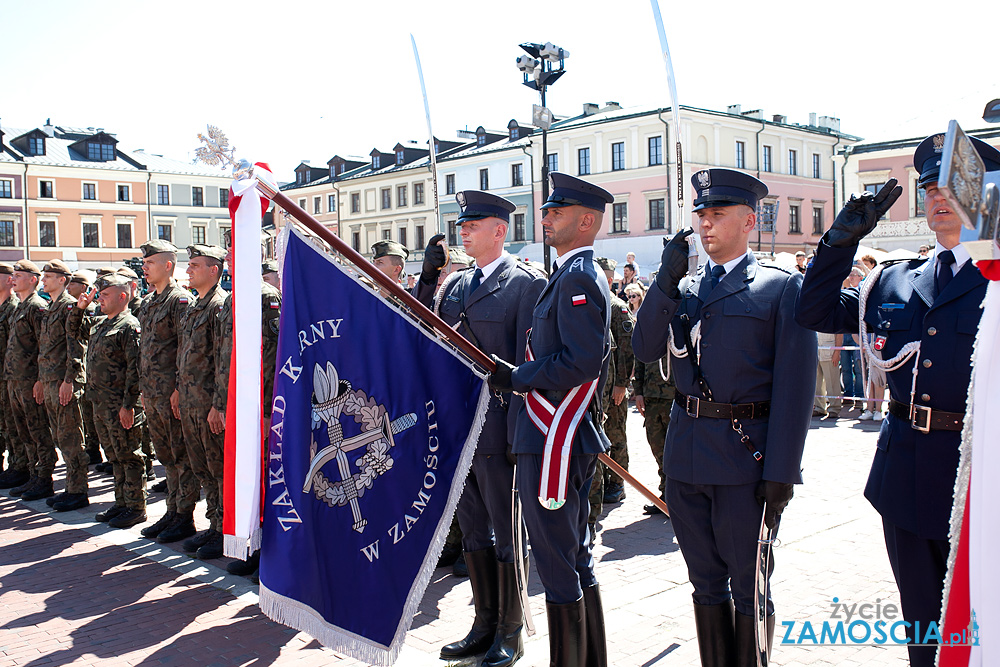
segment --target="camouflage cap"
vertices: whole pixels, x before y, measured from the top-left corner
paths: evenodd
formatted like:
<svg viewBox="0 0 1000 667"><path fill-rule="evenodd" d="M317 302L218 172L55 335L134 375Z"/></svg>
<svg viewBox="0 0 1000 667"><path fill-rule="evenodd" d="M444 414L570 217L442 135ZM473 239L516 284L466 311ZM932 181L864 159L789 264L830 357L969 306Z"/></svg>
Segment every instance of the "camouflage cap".
<svg viewBox="0 0 1000 667"><path fill-rule="evenodd" d="M143 258L146 258L161 253L175 253L179 250L175 245L168 241L160 239L154 239L140 246Z"/></svg>
<svg viewBox="0 0 1000 667"><path fill-rule="evenodd" d="M36 264L31 261L26 259L23 259L16 262L13 266L13 270L16 271L31 273L37 276L41 276L41 272Z"/></svg>
<svg viewBox="0 0 1000 667"><path fill-rule="evenodd" d="M102 276L115 273L115 269L112 267L99 267L96 271L97 276Z"/></svg>
<svg viewBox="0 0 1000 667"><path fill-rule="evenodd" d="M227 252L224 248L218 246L201 244L196 244L186 247L190 258L201 257L206 257L222 263L225 259Z"/></svg>
<svg viewBox="0 0 1000 667"><path fill-rule="evenodd" d="M0 262L0 274L5 274L9 275L14 273L14 269L13 265L7 262Z"/></svg>
<svg viewBox="0 0 1000 667"><path fill-rule="evenodd" d="M72 273L66 265L66 264L59 260L54 259L46 263L41 271L48 273L60 274L68 277L72 275Z"/></svg>
<svg viewBox="0 0 1000 667"><path fill-rule="evenodd" d="M122 274L112 273L99 277L95 282L95 286L99 292L107 288L112 287L127 288L130 283L130 279Z"/></svg>
<svg viewBox="0 0 1000 667"><path fill-rule="evenodd" d="M275 260L269 260L262 263L261 267L262 271L262 274L277 273L279 269L278 264Z"/></svg>
<svg viewBox="0 0 1000 667"><path fill-rule="evenodd" d="M459 267L467 267L472 265L475 260L470 256L461 248L453 247L449 247L449 255L452 263Z"/></svg>
<svg viewBox="0 0 1000 667"><path fill-rule="evenodd" d="M407 260L409 254L409 250L401 244L395 241L387 240L383 240L372 245L373 260L386 256L397 256Z"/></svg>
<svg viewBox="0 0 1000 667"><path fill-rule="evenodd" d="M88 270L80 270L72 274L70 282L86 285L90 285L93 284L97 277L95 272Z"/></svg>
<svg viewBox="0 0 1000 667"><path fill-rule="evenodd" d="M119 275L124 276L134 281L138 281L138 276L134 270L129 267L125 266L119 268L115 273Z"/></svg>
<svg viewBox="0 0 1000 667"><path fill-rule="evenodd" d="M615 260L604 257L599 257L594 260L604 271L615 271L617 264Z"/></svg>

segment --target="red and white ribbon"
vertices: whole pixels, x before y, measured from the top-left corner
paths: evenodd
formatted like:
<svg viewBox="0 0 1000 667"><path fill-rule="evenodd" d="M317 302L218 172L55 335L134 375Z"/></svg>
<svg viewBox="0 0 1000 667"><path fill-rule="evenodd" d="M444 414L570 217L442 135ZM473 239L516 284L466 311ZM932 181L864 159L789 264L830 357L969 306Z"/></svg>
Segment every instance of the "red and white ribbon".
<svg viewBox="0 0 1000 667"><path fill-rule="evenodd" d="M532 422L545 437L545 441L538 499L541 505L547 509L556 510L565 505L568 482L568 473L574 439L584 415L596 390L598 379L570 389L558 405L554 405L537 390L532 389L525 398L527 413ZM529 336L525 356L527 361L535 361Z"/></svg>
<svg viewBox="0 0 1000 667"><path fill-rule="evenodd" d="M223 497L224 552L226 556L244 559L260 545L263 440L262 425L262 393L261 232L262 215L270 204L256 189L258 179L278 188L266 163L256 163L252 178L234 181L231 186L229 208L232 221L233 275L233 348L230 362L229 387L226 415Z"/></svg>

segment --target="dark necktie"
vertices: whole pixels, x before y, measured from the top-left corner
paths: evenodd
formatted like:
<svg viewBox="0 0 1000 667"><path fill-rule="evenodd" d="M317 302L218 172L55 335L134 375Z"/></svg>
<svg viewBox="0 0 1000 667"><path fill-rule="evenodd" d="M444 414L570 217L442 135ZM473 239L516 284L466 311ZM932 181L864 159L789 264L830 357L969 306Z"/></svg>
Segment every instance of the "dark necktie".
<svg viewBox="0 0 1000 667"><path fill-rule="evenodd" d="M469 292L471 296L480 285L482 280L483 274L482 270L477 267L475 271L471 280L470 285Z"/></svg>
<svg viewBox="0 0 1000 667"><path fill-rule="evenodd" d="M723 277L726 273L726 269L721 265L716 265L711 269L712 283L713 290L719 283Z"/></svg>
<svg viewBox="0 0 1000 667"><path fill-rule="evenodd" d="M950 250L945 250L939 254L937 258L938 264L936 277L935 281L936 291L939 296L942 293L954 276L952 266L955 262L954 253Z"/></svg>

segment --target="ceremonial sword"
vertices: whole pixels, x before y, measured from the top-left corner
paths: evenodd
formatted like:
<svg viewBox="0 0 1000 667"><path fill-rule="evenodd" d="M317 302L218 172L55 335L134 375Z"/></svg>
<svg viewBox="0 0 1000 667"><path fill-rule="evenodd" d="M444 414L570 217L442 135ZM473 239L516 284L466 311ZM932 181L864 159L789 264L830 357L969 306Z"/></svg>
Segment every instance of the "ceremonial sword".
<svg viewBox="0 0 1000 667"><path fill-rule="evenodd" d="M519 497L515 463L513 471L512 500L512 526L514 561L515 580L522 609L525 627L528 636L532 636L536 633L531 613L527 588L528 582L528 575L526 567L527 552L523 543L523 527L522 508Z"/></svg>
<svg viewBox="0 0 1000 667"><path fill-rule="evenodd" d="M768 660L767 606L769 587L769 574L772 550L775 540L774 536L776 528L768 528L763 517L766 516L767 506L765 502L758 539L756 563L755 604L755 635L756 663L758 667L766 667Z"/></svg>

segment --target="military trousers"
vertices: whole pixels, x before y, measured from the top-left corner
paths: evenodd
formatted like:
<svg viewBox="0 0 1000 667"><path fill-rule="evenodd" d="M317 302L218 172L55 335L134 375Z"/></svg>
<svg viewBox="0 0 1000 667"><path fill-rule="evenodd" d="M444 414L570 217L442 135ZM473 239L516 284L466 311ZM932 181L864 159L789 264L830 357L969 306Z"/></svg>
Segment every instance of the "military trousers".
<svg viewBox="0 0 1000 667"><path fill-rule="evenodd" d="M463 550L469 552L495 546L497 560L506 563L514 562L512 522L512 493L514 469L505 454L483 454L476 452L456 513L462 533ZM530 497L537 495L533 489Z"/></svg>
<svg viewBox="0 0 1000 667"><path fill-rule="evenodd" d="M755 617L756 554L763 509L755 499L756 482L742 485L703 485L681 482L668 477L666 484L666 502L669 508L672 527L689 572L689 578L694 587L693 602L700 605L717 605L732 599L737 613ZM770 598L767 603L769 615L774 611ZM768 577L775 566L773 552Z"/></svg>
<svg viewBox="0 0 1000 667"><path fill-rule="evenodd" d="M588 523L593 524L599 519L603 511L603 501L605 485L605 473L606 467L602 462L598 461L596 465L595 473L591 481L589 493L589 499L590 509L588 519Z"/></svg>
<svg viewBox="0 0 1000 667"><path fill-rule="evenodd" d="M623 398L621 404L615 404L613 399L609 396L605 403L605 412L604 431L613 446L608 452L610 458L627 470L629 466L629 458L627 444L626 426L628 410L628 397ZM603 465L605 483L617 486L623 483L622 478Z"/></svg>
<svg viewBox="0 0 1000 667"><path fill-rule="evenodd" d="M74 384L72 397L65 406L61 404L59 395L61 380L43 381L44 404L55 443L61 453L66 469L65 492L75 494L86 493L88 489L88 475L89 458L85 452L81 410L78 399L82 393L82 388Z"/></svg>
<svg viewBox="0 0 1000 667"><path fill-rule="evenodd" d="M17 435L23 444L29 472L50 480L57 460L56 449L50 430L45 407L35 402L33 394L34 380L21 380L8 381L9 395L15 422L18 430Z"/></svg>
<svg viewBox="0 0 1000 667"><path fill-rule="evenodd" d="M211 529L222 532L223 506L222 508L224 465L224 433L214 434L209 427L207 417L211 404L210 400L203 403L194 403L182 399L180 407L183 436L191 468L205 490L207 507L206 513Z"/></svg>
<svg viewBox="0 0 1000 667"><path fill-rule="evenodd" d="M171 407L169 395L161 397L143 397L148 426L154 445L157 459L164 465L167 488L167 510L188 514L192 514L200 494L200 484L190 465L180 420L174 417Z"/></svg>
<svg viewBox="0 0 1000 667"><path fill-rule="evenodd" d="M566 502L557 510L546 509L535 499L540 483L543 456L539 454L518 454L517 477L518 488L524 491L522 503L524 518L531 544L536 567L546 595L546 601L555 604L566 604L580 600L582 589L595 585L594 562L589 544L590 535L587 523L590 508L588 501L591 480L594 476L597 464L597 455L581 453L577 445L572 453L568 468Z"/></svg>
<svg viewBox="0 0 1000 667"><path fill-rule="evenodd" d="M652 454L656 461L659 477L659 490L661 498L664 494L666 477L663 468L663 457L666 436L670 421L670 413L674 402L672 398L658 398L646 397L645 404L644 426L648 443Z"/></svg>
<svg viewBox="0 0 1000 667"><path fill-rule="evenodd" d="M85 448L88 452L95 451L99 451L100 447L99 440L94 422L93 407L89 398L84 391L79 400L83 423L85 444Z"/></svg>
<svg viewBox="0 0 1000 667"><path fill-rule="evenodd" d="M11 399L7 387L8 381L0 379L0 419L2 419L2 428L4 436L4 444L7 454L6 468L12 470L27 471L27 457L25 448L19 437L11 405Z"/></svg>
<svg viewBox="0 0 1000 667"><path fill-rule="evenodd" d="M140 449L139 426L145 419L140 409L135 409L135 422L132 428L126 429L122 426L119 417L120 404L106 404L96 401L92 403L94 410L95 424L106 458L112 463L115 486L115 504L133 509L144 510L146 505L145 465Z"/></svg>

